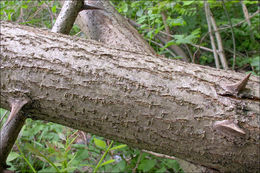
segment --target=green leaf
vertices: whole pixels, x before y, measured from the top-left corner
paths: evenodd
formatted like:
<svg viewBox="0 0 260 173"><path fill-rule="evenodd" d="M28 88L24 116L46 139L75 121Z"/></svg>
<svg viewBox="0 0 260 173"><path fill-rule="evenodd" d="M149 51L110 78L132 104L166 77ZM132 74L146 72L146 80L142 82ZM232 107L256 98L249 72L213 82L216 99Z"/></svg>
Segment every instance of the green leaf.
<svg viewBox="0 0 260 173"><path fill-rule="evenodd" d="M11 13L8 13L8 20L12 21L11 20Z"/></svg>
<svg viewBox="0 0 260 173"><path fill-rule="evenodd" d="M104 141L97 138L94 138L94 142L97 147L104 149L106 148L106 143Z"/></svg>
<svg viewBox="0 0 260 173"><path fill-rule="evenodd" d="M145 15L137 19L137 23L140 24L141 24L146 20L147 16Z"/></svg>
<svg viewBox="0 0 260 173"><path fill-rule="evenodd" d="M25 9L29 8L28 7L28 5L27 4L23 4L21 7Z"/></svg>
<svg viewBox="0 0 260 173"><path fill-rule="evenodd" d="M123 160L118 163L113 167L111 172L128 172L124 169L126 169L126 161Z"/></svg>
<svg viewBox="0 0 260 173"><path fill-rule="evenodd" d="M82 164L79 166L85 167L85 166L93 168L95 167L95 165L87 164Z"/></svg>
<svg viewBox="0 0 260 173"><path fill-rule="evenodd" d="M148 32L147 35L148 38L152 39L154 34L152 33L155 31L152 30Z"/></svg>
<svg viewBox="0 0 260 173"><path fill-rule="evenodd" d="M167 160L166 164L168 168L170 168L174 169L174 172L180 172L181 170L179 163L175 160Z"/></svg>
<svg viewBox="0 0 260 173"><path fill-rule="evenodd" d="M186 25L186 23L182 17L178 17L177 19L170 19L166 20L168 21L170 26L182 26Z"/></svg>
<svg viewBox="0 0 260 173"><path fill-rule="evenodd" d="M164 167L161 168L155 171L155 173L157 173L168 172L165 170L168 170Z"/></svg>
<svg viewBox="0 0 260 173"><path fill-rule="evenodd" d="M58 6L54 5L51 9L53 13L56 13L56 7Z"/></svg>
<svg viewBox="0 0 260 173"><path fill-rule="evenodd" d="M251 65L255 67L259 67L260 65L260 56L258 56L253 59L252 60Z"/></svg>
<svg viewBox="0 0 260 173"><path fill-rule="evenodd" d="M138 169L143 171L146 172L147 172L153 168L156 164L156 160L143 160L138 167Z"/></svg>
<svg viewBox="0 0 260 173"><path fill-rule="evenodd" d="M183 2L183 6L186 6L190 5L195 1L193 0L190 0L186 1L181 1Z"/></svg>
<svg viewBox="0 0 260 173"><path fill-rule="evenodd" d="M172 40L168 42L167 43L164 47L161 48L161 52L162 51L166 48L172 45L176 45L176 41L174 40Z"/></svg>
<svg viewBox="0 0 260 173"><path fill-rule="evenodd" d="M113 159L106 161L100 165L102 166L115 162L115 160Z"/></svg>
<svg viewBox="0 0 260 173"><path fill-rule="evenodd" d="M139 9L136 14L138 17L142 16L143 14L143 9Z"/></svg>
<svg viewBox="0 0 260 173"><path fill-rule="evenodd" d="M44 173L51 172L55 172L55 169L52 167L47 167L47 168L39 170L38 173Z"/></svg>
<svg viewBox="0 0 260 173"><path fill-rule="evenodd" d="M121 145L119 145L111 148L110 151L113 150L115 150L127 147L127 145L123 144Z"/></svg>
<svg viewBox="0 0 260 173"><path fill-rule="evenodd" d="M9 162L16 159L17 158L21 156L19 154L15 152L12 152L8 155L7 162Z"/></svg>
<svg viewBox="0 0 260 173"><path fill-rule="evenodd" d="M126 3L124 3L119 10L120 11L126 13L128 10L128 4Z"/></svg>

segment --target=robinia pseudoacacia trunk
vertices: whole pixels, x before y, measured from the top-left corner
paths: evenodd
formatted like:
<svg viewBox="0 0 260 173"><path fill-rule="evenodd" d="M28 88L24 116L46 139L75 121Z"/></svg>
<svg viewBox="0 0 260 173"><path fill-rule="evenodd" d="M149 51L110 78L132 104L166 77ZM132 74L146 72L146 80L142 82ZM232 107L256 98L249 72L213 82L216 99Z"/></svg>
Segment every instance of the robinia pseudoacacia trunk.
<svg viewBox="0 0 260 173"><path fill-rule="evenodd" d="M119 141L135 147L175 156L192 162L222 171L259 171L259 104L260 100L259 87L259 79L251 75L249 83L243 74L206 67L167 59L133 51L113 48L95 41L72 37L43 30L1 21L1 108L10 109L8 99L25 96L32 101L22 109L30 118L50 121Z"/></svg>

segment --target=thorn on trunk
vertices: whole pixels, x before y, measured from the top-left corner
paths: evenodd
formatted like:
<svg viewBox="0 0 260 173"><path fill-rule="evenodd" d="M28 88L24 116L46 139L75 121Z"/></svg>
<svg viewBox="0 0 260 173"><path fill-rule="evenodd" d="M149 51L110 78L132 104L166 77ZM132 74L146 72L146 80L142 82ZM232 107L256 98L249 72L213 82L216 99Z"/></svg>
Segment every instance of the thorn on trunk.
<svg viewBox="0 0 260 173"><path fill-rule="evenodd" d="M216 129L224 133L226 133L230 134L234 136L242 136L246 134L244 130L239 127L233 120L223 120L221 121L216 121L213 126Z"/></svg>
<svg viewBox="0 0 260 173"><path fill-rule="evenodd" d="M15 116L21 109L25 104L29 102L29 99L27 98L16 98L14 99L10 99L9 102L11 106L11 111L9 116L6 122L7 125Z"/></svg>
<svg viewBox="0 0 260 173"><path fill-rule="evenodd" d="M83 5L82 10L81 8L81 12L83 10L103 10L105 9L94 6L88 5Z"/></svg>
<svg viewBox="0 0 260 173"><path fill-rule="evenodd" d="M232 94L236 94L236 95L240 93L243 89L245 89L246 86L250 77L251 73L249 73L246 77L237 83L229 85L227 85L223 88L225 89L232 93Z"/></svg>

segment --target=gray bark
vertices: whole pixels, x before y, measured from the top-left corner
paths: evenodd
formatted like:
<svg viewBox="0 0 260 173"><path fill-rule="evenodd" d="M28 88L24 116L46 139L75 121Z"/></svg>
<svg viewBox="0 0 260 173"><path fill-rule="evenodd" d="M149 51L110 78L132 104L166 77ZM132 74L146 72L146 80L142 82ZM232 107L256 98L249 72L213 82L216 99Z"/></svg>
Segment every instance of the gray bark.
<svg viewBox="0 0 260 173"><path fill-rule="evenodd" d="M31 99L31 103L24 107L23 112L32 118L50 121L119 141L134 147L171 155L202 165L222 171L242 172L251 171L256 173L259 169L259 100L259 79L252 76L249 81L243 94L238 96L223 94L221 86L238 82L243 78L244 74L215 69L166 59L128 50L122 50L90 40L82 39L1 21L1 108L9 109L8 99L25 95ZM228 124L235 126L229 129Z"/></svg>
<svg viewBox="0 0 260 173"><path fill-rule="evenodd" d="M119 48L142 52L148 54L156 54L152 47L147 43L134 27L129 24L127 20L116 11L109 1L105 0L84 0L85 4L89 5L103 9L104 10L85 10L79 13L76 22L80 27L82 31L86 34L88 38L99 41L105 44Z"/></svg>

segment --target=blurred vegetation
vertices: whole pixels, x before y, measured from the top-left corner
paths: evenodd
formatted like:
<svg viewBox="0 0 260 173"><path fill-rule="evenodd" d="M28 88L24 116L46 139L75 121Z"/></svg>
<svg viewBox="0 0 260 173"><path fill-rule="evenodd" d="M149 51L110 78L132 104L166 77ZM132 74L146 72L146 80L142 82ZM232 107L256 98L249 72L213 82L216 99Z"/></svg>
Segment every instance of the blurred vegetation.
<svg viewBox="0 0 260 173"><path fill-rule="evenodd" d="M159 158L150 154L129 147L125 145L92 135L88 134L83 139L80 132L61 125L28 119L13 149L8 158L8 163L11 167L10 169L19 172L91 172L95 171L108 172L183 172L176 160ZM203 1L159 0L112 0L111 2L120 13L127 18L135 21L138 25L137 29L157 52L159 54L163 54L166 58L179 59L183 57L174 56L168 48L172 45L177 45L187 54L190 62L214 67L215 65L212 52L204 50L193 45L199 45L204 47L211 48L204 8ZM225 6L229 15L226 15L221 1L209 0L210 7L219 28L229 27L220 31L226 55L230 68L233 64L233 47L232 34L229 24L228 17L233 24L236 52L235 70L243 72L251 72L255 75L260 75L260 58L259 53L260 47L259 40L260 36L259 29L259 13L250 19L251 25L246 22L241 5L240 1L225 1ZM50 0L42 1L29 0L23 1L0 1L0 19L12 21L22 24L35 27L51 29L61 9L59 2ZM250 15L256 12L259 7L256 1L244 1ZM78 26L74 25L69 35L83 36ZM163 43L155 36L160 35L167 39L167 34L170 39ZM1 118L6 113L8 114L5 109L0 109ZM85 140L85 143L77 142L78 138ZM162 14L166 15L166 21L163 21ZM166 26L170 28L170 33L166 32Z"/></svg>

